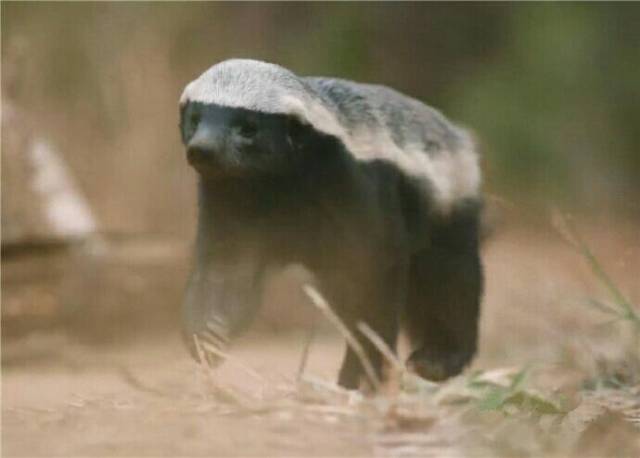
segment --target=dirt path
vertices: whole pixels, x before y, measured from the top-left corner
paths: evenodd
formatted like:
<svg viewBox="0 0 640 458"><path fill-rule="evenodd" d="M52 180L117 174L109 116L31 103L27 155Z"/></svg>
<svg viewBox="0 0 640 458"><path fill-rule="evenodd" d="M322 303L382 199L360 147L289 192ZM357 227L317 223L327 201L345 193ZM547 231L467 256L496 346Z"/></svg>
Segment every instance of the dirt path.
<svg viewBox="0 0 640 458"><path fill-rule="evenodd" d="M53 341L47 349L49 361L23 366L5 366L2 376L2 434L3 456L100 456L109 455L182 456L205 455L229 456L286 454L312 456L368 454L371 449L357 422L341 423L341 431L334 430L331 420L319 415L299 419L284 411L239 413L233 402L220 402L220 396L232 391L240 400L282 399L294 380L300 356L300 338L287 337L276 339L251 339L234 350L234 357L259 373L260 378L250 376L245 369L230 362L216 371L215 380L226 392L216 394L205 377L187 357L177 337L161 343L139 345L125 349L98 352L94 349ZM309 363L309 371L331 381L341 352L338 341L321 340L316 342Z"/></svg>
<svg viewBox="0 0 640 458"><path fill-rule="evenodd" d="M410 406L423 409L407 423L380 414L386 406L366 403L354 408L359 395L333 391L325 384L319 393L312 384L294 384L304 340L304 335L247 336L232 350L232 358L213 375L200 372L187 355L177 336L125 345L118 349L81 346L62 336L35 336L2 349L2 456L386 456L467 456L461 446L468 432L455 423L457 416L430 411L428 406L413 405L427 398L412 397ZM602 361L615 361L614 352L622 337L595 325L603 321L602 315L578 303L586 297L602 297L602 290L576 254L561 244L531 235L500 238L486 249L487 284L482 320L480 353L473 368L537 365L547 370L546 392L553 393L571 386L574 394L586 377L600 372ZM608 237L596 245L598 253L607 253L606 265L632 298L637 298L638 257L627 255L635 238L612 240ZM315 339L306 373L326 382L334 381L342 351L342 342L332 334ZM518 429L511 432L508 420L497 412L489 412L479 419L516 442L515 447L531 439ZM608 433L628 427L614 418L602 438L612 436L611 450L620 450L621 443L640 445L625 438L638 436L634 430L621 440ZM525 447L527 456L543 456L538 440ZM502 455L511 457L519 450L507 449ZM321 397L332 396L331 403Z"/></svg>

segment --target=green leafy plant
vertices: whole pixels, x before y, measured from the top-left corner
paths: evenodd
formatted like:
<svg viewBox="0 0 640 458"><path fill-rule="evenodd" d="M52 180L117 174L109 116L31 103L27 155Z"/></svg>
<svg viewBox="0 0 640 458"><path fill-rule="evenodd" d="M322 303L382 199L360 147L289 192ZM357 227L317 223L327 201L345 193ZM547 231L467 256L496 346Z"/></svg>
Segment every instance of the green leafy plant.
<svg viewBox="0 0 640 458"><path fill-rule="evenodd" d="M507 385L482 378L483 372L478 372L471 375L466 386L478 394L476 405L480 411L500 411L508 414L510 408L515 408L522 412L538 415L561 414L565 412L559 402L526 387L531 367L525 367L512 375Z"/></svg>

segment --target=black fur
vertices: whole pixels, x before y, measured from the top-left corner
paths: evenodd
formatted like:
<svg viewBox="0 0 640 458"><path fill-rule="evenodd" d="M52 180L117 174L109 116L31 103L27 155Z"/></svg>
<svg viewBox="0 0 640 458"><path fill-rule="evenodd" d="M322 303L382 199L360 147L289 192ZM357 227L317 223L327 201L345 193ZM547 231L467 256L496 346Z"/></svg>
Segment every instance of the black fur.
<svg viewBox="0 0 640 458"><path fill-rule="evenodd" d="M246 326L257 308L266 271L301 262L317 276L320 287L339 316L352 329L361 321L367 323L394 349L401 322L405 324L415 348L408 363L423 377L439 380L459 373L475 354L482 279L478 250L478 201L460 202L446 217L433 210L427 183L407 177L392 164L384 161L361 162L354 159L337 138L319 132L284 115L263 114L243 110L191 103L182 110L182 133L189 155L200 154L200 158L190 160L200 175L199 192L200 211L195 266L188 287L184 310L185 336L195 334L217 346L229 340ZM338 382L349 389L358 387L364 372L354 354L347 349ZM382 368L381 355L365 338L361 341L380 375Z"/></svg>

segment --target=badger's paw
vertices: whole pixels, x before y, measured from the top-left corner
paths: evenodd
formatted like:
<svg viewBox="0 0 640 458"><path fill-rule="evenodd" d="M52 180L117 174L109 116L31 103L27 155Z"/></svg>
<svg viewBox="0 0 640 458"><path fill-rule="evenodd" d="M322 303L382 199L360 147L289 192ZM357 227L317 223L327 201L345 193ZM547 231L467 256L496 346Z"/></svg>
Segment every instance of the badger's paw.
<svg viewBox="0 0 640 458"><path fill-rule="evenodd" d="M427 380L439 382L460 374L470 361L473 355L471 353L457 352L439 352L429 349L421 348L413 352L408 359L406 364L409 371Z"/></svg>

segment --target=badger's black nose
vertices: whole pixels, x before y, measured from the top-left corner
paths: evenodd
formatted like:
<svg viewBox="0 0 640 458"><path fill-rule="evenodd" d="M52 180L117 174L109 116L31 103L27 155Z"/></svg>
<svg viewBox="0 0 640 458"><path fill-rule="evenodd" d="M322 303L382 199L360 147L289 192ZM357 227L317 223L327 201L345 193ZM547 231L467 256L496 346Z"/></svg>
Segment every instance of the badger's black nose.
<svg viewBox="0 0 640 458"><path fill-rule="evenodd" d="M189 163L195 166L215 165L224 151L225 146L226 130L225 126L218 123L208 122L203 119L199 124L194 134L188 143L186 152Z"/></svg>
<svg viewBox="0 0 640 458"><path fill-rule="evenodd" d="M216 152L213 148L202 145L195 144L197 145L190 145L187 149L187 159L190 164L195 165L211 162L215 156Z"/></svg>

